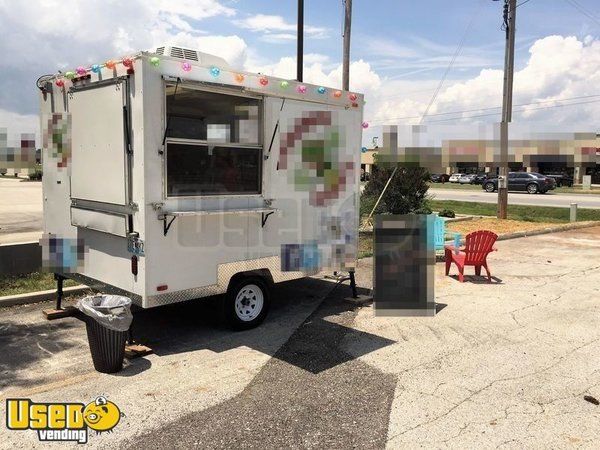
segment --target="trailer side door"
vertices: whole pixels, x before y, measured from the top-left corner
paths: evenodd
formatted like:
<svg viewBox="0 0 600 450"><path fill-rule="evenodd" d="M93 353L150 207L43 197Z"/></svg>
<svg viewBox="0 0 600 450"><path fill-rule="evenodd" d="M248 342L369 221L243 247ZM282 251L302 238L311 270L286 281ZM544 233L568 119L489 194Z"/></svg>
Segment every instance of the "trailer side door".
<svg viewBox="0 0 600 450"><path fill-rule="evenodd" d="M126 80L111 81L111 82L94 86L90 85L74 89L70 92L69 108L72 116L72 149L71 198L118 205L128 205L127 142L128 138L126 98Z"/></svg>

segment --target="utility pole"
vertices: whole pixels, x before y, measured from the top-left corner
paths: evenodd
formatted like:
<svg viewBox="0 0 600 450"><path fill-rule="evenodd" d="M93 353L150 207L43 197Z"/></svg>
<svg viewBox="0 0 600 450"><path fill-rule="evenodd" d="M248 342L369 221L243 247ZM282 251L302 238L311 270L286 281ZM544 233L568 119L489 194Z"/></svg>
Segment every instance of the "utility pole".
<svg viewBox="0 0 600 450"><path fill-rule="evenodd" d="M505 52L505 59L503 91L502 119L500 130L500 161L498 183L498 197L497 218L502 219L507 219L508 193L508 125L511 121L512 117L512 106L514 59L515 36L516 12L516 0L504 0L503 17L506 37Z"/></svg>
<svg viewBox="0 0 600 450"><path fill-rule="evenodd" d="M345 11L344 20L343 45L343 82L342 89L348 91L349 91L349 77L350 55L350 47L351 25L352 4L352 0L344 0Z"/></svg>
<svg viewBox="0 0 600 450"><path fill-rule="evenodd" d="M304 0L298 0L297 27L297 81L302 82L303 80L303 48L304 26Z"/></svg>

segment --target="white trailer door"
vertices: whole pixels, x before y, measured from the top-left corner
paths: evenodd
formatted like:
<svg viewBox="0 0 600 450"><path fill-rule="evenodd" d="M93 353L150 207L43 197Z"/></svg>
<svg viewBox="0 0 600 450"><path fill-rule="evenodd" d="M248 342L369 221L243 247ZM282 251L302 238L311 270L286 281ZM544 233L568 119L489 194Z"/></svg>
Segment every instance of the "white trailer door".
<svg viewBox="0 0 600 450"><path fill-rule="evenodd" d="M71 182L71 198L121 205L127 205L127 172L126 135L125 118L126 82L120 81L94 86L87 86L72 90L69 106L72 119L72 159Z"/></svg>

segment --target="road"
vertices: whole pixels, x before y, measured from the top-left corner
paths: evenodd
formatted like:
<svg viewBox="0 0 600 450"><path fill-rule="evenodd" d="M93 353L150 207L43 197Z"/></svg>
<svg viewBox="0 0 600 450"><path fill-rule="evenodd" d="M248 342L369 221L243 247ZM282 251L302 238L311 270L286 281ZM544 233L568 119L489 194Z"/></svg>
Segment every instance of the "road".
<svg viewBox="0 0 600 450"><path fill-rule="evenodd" d="M569 207L571 203L577 203L579 208L600 209L600 195L590 194L558 194L552 193L531 195L523 192L511 192L509 195L509 204L541 206ZM491 203L497 203L497 193L489 193L482 191L472 190L448 189L430 188L428 192L434 195L436 200L450 200Z"/></svg>

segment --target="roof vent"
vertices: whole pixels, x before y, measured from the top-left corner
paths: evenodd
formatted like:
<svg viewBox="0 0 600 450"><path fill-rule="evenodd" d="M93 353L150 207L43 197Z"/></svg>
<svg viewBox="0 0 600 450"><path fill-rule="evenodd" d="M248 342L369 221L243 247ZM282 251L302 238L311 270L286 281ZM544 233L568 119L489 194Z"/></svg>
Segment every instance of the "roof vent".
<svg viewBox="0 0 600 450"><path fill-rule="evenodd" d="M229 68L228 62L220 57L181 47L173 46L163 46L156 48L155 53L159 55L169 56L175 58L198 62L204 65L214 65L223 68Z"/></svg>
<svg viewBox="0 0 600 450"><path fill-rule="evenodd" d="M156 48L156 54L170 56L176 58L189 60L194 61L199 61L199 57L197 51L180 47L172 46L164 46Z"/></svg>

